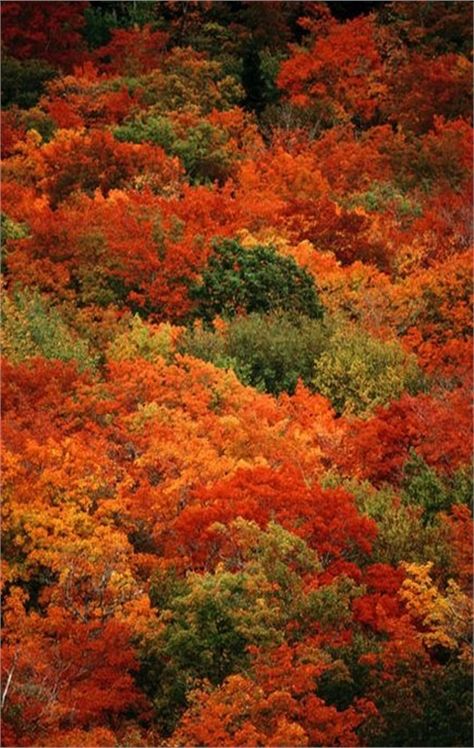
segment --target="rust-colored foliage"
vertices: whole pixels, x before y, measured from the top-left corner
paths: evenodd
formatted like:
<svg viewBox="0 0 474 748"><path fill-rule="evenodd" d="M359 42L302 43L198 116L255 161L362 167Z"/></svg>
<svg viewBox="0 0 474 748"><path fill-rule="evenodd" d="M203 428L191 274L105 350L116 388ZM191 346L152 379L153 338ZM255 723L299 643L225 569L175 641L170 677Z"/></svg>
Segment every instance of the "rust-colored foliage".
<svg viewBox="0 0 474 748"><path fill-rule="evenodd" d="M468 394L460 390L445 394L442 400L428 395L411 396L405 395L397 402L393 402L386 408L382 408L369 420L352 422L349 427L345 454L341 461L345 469L377 484L386 480L397 484L401 477L403 465L408 457L410 449L416 450L429 465L447 474L470 463L472 449L470 404Z"/></svg>
<svg viewBox="0 0 474 748"><path fill-rule="evenodd" d="M73 65L84 59L86 46L81 32L84 26L84 10L88 6L88 2L73 3L63 2L50 5L40 2L7 2L2 5L2 39L9 54L20 59L43 59L66 70L71 70Z"/></svg>

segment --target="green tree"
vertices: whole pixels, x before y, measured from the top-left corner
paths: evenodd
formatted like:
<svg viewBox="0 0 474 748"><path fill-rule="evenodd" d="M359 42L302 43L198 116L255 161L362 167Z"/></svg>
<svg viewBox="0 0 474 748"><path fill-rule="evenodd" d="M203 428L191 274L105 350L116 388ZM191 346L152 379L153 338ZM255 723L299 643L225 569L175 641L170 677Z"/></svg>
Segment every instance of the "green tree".
<svg viewBox="0 0 474 748"><path fill-rule="evenodd" d="M189 129L186 138L176 140L172 149L173 155L179 156L191 182L197 184L217 181L221 184L229 177L233 159L232 152L226 147L229 137L222 128L214 127L207 122L202 122Z"/></svg>
<svg viewBox="0 0 474 748"><path fill-rule="evenodd" d="M29 232L27 226L21 223L16 222L4 213L1 211L0 218L0 269L2 273L8 273L8 242L11 240L21 239L27 237Z"/></svg>
<svg viewBox="0 0 474 748"><path fill-rule="evenodd" d="M344 326L337 330L331 341L331 346L316 360L313 384L316 390L330 399L337 413L362 415L367 414L376 407L397 398L406 390L413 394L424 387L422 372L417 365L415 356L406 354L398 342L386 342L372 337L365 331Z"/></svg>
<svg viewBox="0 0 474 748"><path fill-rule="evenodd" d="M321 320L309 318L305 316L277 311L265 316L254 314L243 317L238 317L229 325L227 348L229 358L235 362L235 370L242 382L276 395L284 391L293 394L300 378L306 386L310 386L313 374L315 360L327 347L329 339L328 328Z"/></svg>
<svg viewBox="0 0 474 748"><path fill-rule="evenodd" d="M178 156L182 162L191 183L195 184L208 183L216 181L223 182L229 177L234 158L234 154L228 146L229 136L222 128L212 126L209 122L203 121L188 129L185 137L178 138L169 119L164 116L154 115L144 118L139 118L123 124L114 130L114 136L119 140L127 142L140 143L145 142L161 146L170 156Z"/></svg>
<svg viewBox="0 0 474 748"><path fill-rule="evenodd" d="M431 522L438 512L449 510L452 504L471 504L473 491L472 473L468 470L458 470L451 476L442 477L434 470L428 466L422 457L412 450L409 458L406 462L403 469L402 495L405 501L409 505L421 506L424 511L425 522Z"/></svg>
<svg viewBox="0 0 474 748"><path fill-rule="evenodd" d="M129 324L129 329L116 336L110 343L107 349L107 359L116 361L129 360L140 358L153 362L160 356L167 360L171 359L172 347L169 324L164 324L158 327L146 324L136 313Z"/></svg>
<svg viewBox="0 0 474 748"><path fill-rule="evenodd" d="M320 570L318 559L305 542L276 523L270 522L266 530L261 530L256 523L238 518L228 526L217 524L212 527L225 546L230 541L232 550L213 572L189 574L181 581L173 571L155 573L151 581L150 596L154 605L160 608L161 632L157 635L151 635L143 642L141 680L144 687L153 700L157 716L165 731L171 731L186 703L187 695L203 678L218 686L231 674L242 671L250 665L248 644L270 647L283 640L285 624L297 618L303 622L313 609L313 618L322 611L317 599L318 591L306 594L302 576Z"/></svg>
<svg viewBox="0 0 474 748"><path fill-rule="evenodd" d="M230 318L237 314L257 312L264 313L280 309L303 314L314 319L322 319L323 310L312 278L304 269L300 268L292 258L279 255L272 247L258 246L248 250L243 248L236 240L224 240L214 244L214 251L202 275L201 281L190 288L190 296L197 301L196 316L210 322L218 315Z"/></svg>
<svg viewBox="0 0 474 748"><path fill-rule="evenodd" d="M90 351L88 342L77 335L66 323L57 309L51 306L38 292L24 289L4 298L3 303L2 345L4 355L15 363L36 356L42 356L48 359L58 359L64 361L76 360L80 369L90 368L96 366L97 358Z"/></svg>
<svg viewBox="0 0 474 748"><path fill-rule="evenodd" d="M146 117L141 117L128 121L114 129L114 137L118 140L123 142L142 143L146 142L160 146L169 154L173 154L173 146L176 139L175 133L172 125L169 119L164 116L154 115Z"/></svg>
<svg viewBox="0 0 474 748"><path fill-rule="evenodd" d="M435 562L437 569L444 569L446 574L455 573L451 561L451 552L448 544L446 528L438 523L427 524L423 522L423 514L420 507L411 505L401 501L390 486L377 490L367 481L360 482L355 479L342 479L337 475L328 473L324 482L325 487L341 486L353 495L360 513L373 519L377 524L377 534L374 540L371 553L371 562L389 564L397 567L401 562L418 563Z"/></svg>
<svg viewBox="0 0 474 748"><path fill-rule="evenodd" d="M49 64L43 60L20 60L7 56L2 56L2 79L1 83L2 105L5 108L15 105L25 109L31 108L37 103L44 91L45 84L57 75L57 71Z"/></svg>
<svg viewBox="0 0 474 748"><path fill-rule="evenodd" d="M231 320L225 331L214 331L196 327L186 332L180 340L179 347L180 351L213 363L220 368L232 368L243 383L273 394L278 394L284 391L293 393L299 378L308 386L311 385L315 360L329 345L330 332L328 325L319 320L310 319L304 315L278 311L266 315L262 315L254 313L247 316L238 316Z"/></svg>

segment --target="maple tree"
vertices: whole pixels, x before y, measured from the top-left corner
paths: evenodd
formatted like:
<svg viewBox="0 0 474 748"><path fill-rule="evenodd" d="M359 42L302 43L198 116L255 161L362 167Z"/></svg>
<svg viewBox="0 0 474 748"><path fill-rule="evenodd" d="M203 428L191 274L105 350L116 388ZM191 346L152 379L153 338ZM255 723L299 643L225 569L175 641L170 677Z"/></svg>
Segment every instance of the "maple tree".
<svg viewBox="0 0 474 748"><path fill-rule="evenodd" d="M95 50L94 55L99 64L101 69L111 74L118 73L130 76L145 74L159 67L163 57L168 37L167 32L152 31L148 24L140 28L128 29L113 29L110 41L105 45ZM108 58L111 62L102 62Z"/></svg>
<svg viewBox="0 0 474 748"><path fill-rule="evenodd" d="M291 58L282 65L278 80L279 86L288 91L294 103L300 106L315 105L315 116L335 123L356 117L366 120L373 118L379 101L384 92L382 72L382 63L375 36L376 31L373 17L365 16L340 24L327 16L315 24L314 32L317 37L311 49L296 50ZM309 19L304 24L311 32L313 25Z"/></svg>
<svg viewBox="0 0 474 748"><path fill-rule="evenodd" d="M82 60L86 52L84 40L81 31L84 25L84 11L89 3L61 3L49 8L44 2L9 2L2 6L2 37L7 48L14 57L21 60L36 59L44 60L65 69L71 69L73 65Z"/></svg>

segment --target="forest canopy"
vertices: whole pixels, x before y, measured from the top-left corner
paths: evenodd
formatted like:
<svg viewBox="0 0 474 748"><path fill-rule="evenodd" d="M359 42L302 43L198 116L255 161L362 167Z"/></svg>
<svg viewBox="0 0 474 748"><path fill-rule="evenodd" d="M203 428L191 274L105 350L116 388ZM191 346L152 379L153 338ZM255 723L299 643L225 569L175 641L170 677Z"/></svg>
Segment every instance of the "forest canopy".
<svg viewBox="0 0 474 748"><path fill-rule="evenodd" d="M16 2L2 1L2 456L2 746L472 746L472 4L468 2L228 2L198 1Z"/></svg>

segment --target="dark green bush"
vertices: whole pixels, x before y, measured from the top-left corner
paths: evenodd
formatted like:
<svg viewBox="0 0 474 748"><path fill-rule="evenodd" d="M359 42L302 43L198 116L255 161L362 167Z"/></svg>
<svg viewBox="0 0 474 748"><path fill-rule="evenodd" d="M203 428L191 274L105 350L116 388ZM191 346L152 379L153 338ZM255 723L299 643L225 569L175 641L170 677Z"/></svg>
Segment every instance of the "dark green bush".
<svg viewBox="0 0 474 748"><path fill-rule="evenodd" d="M330 335L329 327L318 320L313 320L303 315L275 312L268 315L253 314L234 318L230 323L225 333L203 329L188 330L179 342L180 351L213 363L220 368L232 368L243 383L273 394L277 394L283 391L293 393L299 378L308 386L313 378L314 361L327 347Z"/></svg>
<svg viewBox="0 0 474 748"><path fill-rule="evenodd" d="M169 119L162 116L150 116L146 118L139 118L124 123L114 130L114 136L118 141L137 143L143 143L145 142L160 146L169 154L173 154L173 145L176 138L173 127Z"/></svg>
<svg viewBox="0 0 474 748"><path fill-rule="evenodd" d="M229 357L236 361L236 373L242 381L264 391L277 394L283 391L293 393L299 378L310 386L314 368L314 361L324 350L328 341L328 331L319 320L312 320L302 315L293 315L277 312L263 317L254 313L247 317L237 318L229 328L227 348Z"/></svg>
<svg viewBox="0 0 474 748"><path fill-rule="evenodd" d="M44 61L34 59L21 61L5 55L2 59L2 80L1 84L2 104L4 108L15 105L25 109L31 108L36 104L43 93L45 83L57 75L57 71L50 65Z"/></svg>
<svg viewBox="0 0 474 748"><path fill-rule="evenodd" d="M231 318L240 313L267 313L278 310L283 310L306 315L313 319L322 319L323 310L312 278L304 269L300 268L292 258L280 255L271 247L259 246L246 250L236 240L224 240L214 245L214 251L204 272L200 283L191 287L190 295L196 302L196 316L210 323L218 314L226 318Z"/></svg>

